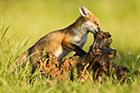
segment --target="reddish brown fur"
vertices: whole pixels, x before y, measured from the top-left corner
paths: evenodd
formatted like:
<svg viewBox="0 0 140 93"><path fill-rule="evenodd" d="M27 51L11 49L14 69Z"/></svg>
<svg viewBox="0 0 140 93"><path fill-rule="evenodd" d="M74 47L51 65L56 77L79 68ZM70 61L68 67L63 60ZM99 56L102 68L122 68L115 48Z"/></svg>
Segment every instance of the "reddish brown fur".
<svg viewBox="0 0 140 93"><path fill-rule="evenodd" d="M62 58L66 56L70 51L74 51L79 55L81 56L85 54L85 52L82 48L86 42L87 38L88 31L89 31L85 24L87 21L91 21L92 23L96 25L96 28L99 28L99 23L97 18L93 14L89 13L89 14L85 16L82 12L82 16L77 19L73 24L69 26L64 29L63 29L56 31L50 33L43 37L30 48L29 48L25 54L29 56L30 60L33 65L33 69L36 68L37 59L40 58L41 58L48 52L49 52L55 55L58 59L58 60L62 60ZM88 12L86 8L85 11L83 7L83 12ZM21 61L24 59L20 60ZM23 54L22 56L24 56ZM21 56L20 58L22 58Z"/></svg>

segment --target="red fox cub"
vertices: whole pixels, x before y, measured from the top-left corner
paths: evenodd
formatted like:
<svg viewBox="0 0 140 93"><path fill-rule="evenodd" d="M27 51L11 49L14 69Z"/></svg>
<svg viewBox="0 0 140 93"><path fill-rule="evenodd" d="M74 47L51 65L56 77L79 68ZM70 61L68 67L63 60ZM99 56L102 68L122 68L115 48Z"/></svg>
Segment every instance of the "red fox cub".
<svg viewBox="0 0 140 93"><path fill-rule="evenodd" d="M20 56L19 61L22 61L28 58L29 57L31 64L36 63L38 57L42 57L44 53L50 52L56 56L58 60L60 60L66 56L69 52L74 51L75 51L77 55L81 56L85 54L86 52L83 50L82 49L87 40L88 34L90 32L94 34L100 30L100 26L99 21L94 14L93 14L85 7L81 7L79 8L81 16L72 24L69 26L65 28L60 30L54 31L48 34L43 37L31 47L25 52Z"/></svg>

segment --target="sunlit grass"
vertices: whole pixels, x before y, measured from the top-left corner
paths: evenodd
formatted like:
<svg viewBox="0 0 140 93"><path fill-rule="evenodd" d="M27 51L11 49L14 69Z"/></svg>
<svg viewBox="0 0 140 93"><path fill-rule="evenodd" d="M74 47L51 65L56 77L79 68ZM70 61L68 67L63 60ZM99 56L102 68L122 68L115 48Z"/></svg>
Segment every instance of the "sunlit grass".
<svg viewBox="0 0 140 93"><path fill-rule="evenodd" d="M139 28L140 22L139 23L140 15L140 0L97 0L99 1L91 0L58 0L60 1L54 0L0 0L0 93L17 93L15 92L24 93L63 93L61 92L68 93L94 93L92 92L99 93L137 93L140 89L140 80L138 76L134 74L135 70L140 70L140 42L139 44L140 38L140 26ZM26 68L21 68L21 71L14 76L11 72L11 67L14 62L16 57L22 52L31 46L40 38L45 35L49 32L65 27L72 23L80 16L78 8L80 5L84 5L88 7L91 11L95 13L100 20L103 31L108 31L112 34L113 42L112 47L117 48L118 52L116 60L117 63L123 66L127 66L130 70L130 80L133 82L130 84L114 84L109 81L103 84L91 83L87 82L87 84L82 84L77 81L71 82L73 81L66 81L58 84L54 81L51 81L47 79L42 78L40 75L36 77L33 85L29 83L30 75L28 68L28 63ZM93 40L91 33L89 36L90 38L87 43L84 49L88 50L89 47Z"/></svg>

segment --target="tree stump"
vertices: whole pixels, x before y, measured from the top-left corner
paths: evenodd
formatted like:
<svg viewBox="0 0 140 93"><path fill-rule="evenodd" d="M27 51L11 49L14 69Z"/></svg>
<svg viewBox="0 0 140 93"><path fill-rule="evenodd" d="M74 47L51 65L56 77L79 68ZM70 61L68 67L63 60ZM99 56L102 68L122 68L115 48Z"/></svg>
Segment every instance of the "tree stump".
<svg viewBox="0 0 140 93"><path fill-rule="evenodd" d="M52 54L51 53L47 53L47 57L42 58L38 60L40 67L41 73L47 77L56 78L60 80L66 80L69 78L74 78L69 74L74 71L73 70L75 67L77 70L77 79L83 82L84 82L90 79L91 80L95 81L97 80L101 82L102 81L102 77L110 77L117 76L113 78L117 78L115 79L120 80L124 81L126 79L127 75L128 69L125 67L120 66L113 62L114 58L115 59L117 51L116 50L116 49L110 47L112 40L110 33L108 32L98 31L100 32L95 33L94 38L94 40L88 52L88 53L81 57L75 55L69 58L64 59L64 60L62 63L58 62L56 57ZM91 77L92 75L92 79Z"/></svg>

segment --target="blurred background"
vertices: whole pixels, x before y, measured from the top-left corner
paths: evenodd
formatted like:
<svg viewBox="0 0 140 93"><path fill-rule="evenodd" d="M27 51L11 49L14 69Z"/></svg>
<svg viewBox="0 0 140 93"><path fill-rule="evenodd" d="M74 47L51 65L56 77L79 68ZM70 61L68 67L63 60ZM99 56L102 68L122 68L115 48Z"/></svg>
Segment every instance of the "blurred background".
<svg viewBox="0 0 140 93"><path fill-rule="evenodd" d="M1 22L0 26L5 25L3 26L8 26L10 27L9 32L9 36L13 36L13 41L18 44L23 40L28 38L31 37L31 38L27 47L28 48L32 45L39 39L43 36L52 31L63 28L71 24L72 23L80 16L79 11L79 6L83 5L84 6L85 6L95 14L100 19L102 28L105 31L109 31L112 35L113 41L112 46L118 50L119 51L125 52L131 51L136 53L140 53L140 0L0 0L0 22ZM93 40L92 35L90 35L88 41L88 42L85 47L85 50L89 50L88 49Z"/></svg>

